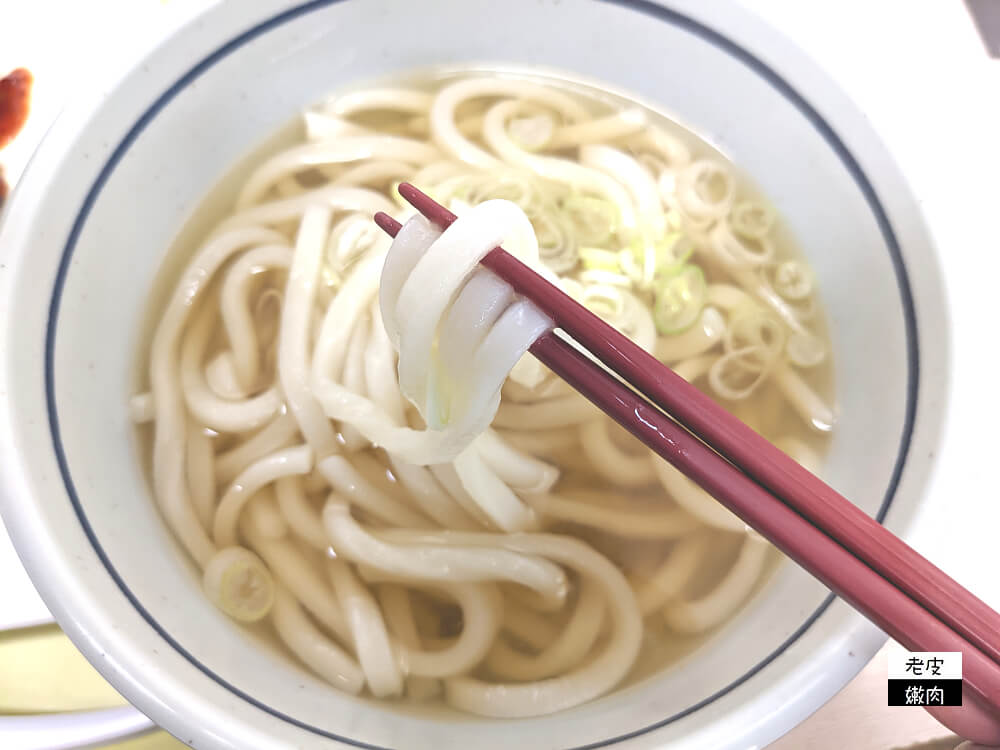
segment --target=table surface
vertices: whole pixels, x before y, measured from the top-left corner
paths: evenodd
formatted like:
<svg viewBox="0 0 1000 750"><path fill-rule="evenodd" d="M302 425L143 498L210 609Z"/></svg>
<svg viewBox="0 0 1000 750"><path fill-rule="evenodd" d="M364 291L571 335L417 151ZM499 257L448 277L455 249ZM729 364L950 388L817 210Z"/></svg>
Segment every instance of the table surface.
<svg viewBox="0 0 1000 750"><path fill-rule="evenodd" d="M954 196L956 183L973 192L991 170L980 162L997 156L1000 116L1000 61L991 60L964 5L956 2L915 3L910 0L843 0L836 4L803 3L798 0L738 0L808 50L826 71L858 102L913 185L925 212L940 219L969 223L982 215ZM205 4L206 0L39 0L19 4L15 23L0 23L0 71L23 64L34 72L37 80L31 120L20 138L2 153L8 179L15 181L77 76L86 75L81 60L101 63L92 56L103 49L110 58L150 44L167 18L185 15ZM959 742L920 709L886 707L886 658L884 649L842 692L801 725L770 747L774 750L889 750L893 748L951 749ZM8 574L13 559L0 525L0 568L5 570L5 594L28 613L44 617L44 609L22 577ZM945 569L971 587L986 574L970 557L954 551L968 540L944 523L942 549L952 550ZM114 750L167 750L181 745L161 734L116 746ZM949 144L939 142L939 123L964 117L965 138ZM997 525L981 524L978 540L986 545ZM970 0L970 6L991 4L995 12L1000 0ZM71 53L86 42L88 57ZM996 232L980 235L991 239L996 254ZM6 708L0 681L0 713ZM111 29L101 19L117 18ZM135 29L135 34L121 35L122 28ZM984 220L982 230L996 229ZM103 34L107 44L95 38Z"/></svg>

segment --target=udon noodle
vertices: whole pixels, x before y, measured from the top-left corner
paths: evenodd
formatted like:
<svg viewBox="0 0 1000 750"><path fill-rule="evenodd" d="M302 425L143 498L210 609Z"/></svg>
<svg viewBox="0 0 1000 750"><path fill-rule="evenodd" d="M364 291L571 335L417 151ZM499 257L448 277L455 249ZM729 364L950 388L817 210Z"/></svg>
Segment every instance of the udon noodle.
<svg viewBox="0 0 1000 750"><path fill-rule="evenodd" d="M233 207L197 248L160 311L145 369L149 383L131 401L135 422L151 424L153 492L169 527L202 572L206 596L237 622L264 622L301 663L340 690L382 698L441 699L457 709L489 717L525 717L557 711L601 696L633 674L645 640L702 634L725 622L746 601L767 570L769 546L679 472L651 454L524 352L552 322L476 263L499 242L797 458L812 465L835 418L822 387L831 365L811 272L791 250L772 208L756 196L716 152L641 107L530 79L490 75L426 80L419 85L358 90L335 97L304 114L305 141L262 159L242 185ZM399 201L393 187L404 179L418 185L461 216L443 233ZM370 220L380 210L406 223L392 242Z"/></svg>

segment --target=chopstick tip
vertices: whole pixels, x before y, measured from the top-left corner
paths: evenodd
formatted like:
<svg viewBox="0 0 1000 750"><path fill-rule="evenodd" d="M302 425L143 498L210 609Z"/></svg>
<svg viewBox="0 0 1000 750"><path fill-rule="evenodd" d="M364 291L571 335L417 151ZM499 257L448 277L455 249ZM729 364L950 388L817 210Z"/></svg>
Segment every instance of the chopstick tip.
<svg viewBox="0 0 1000 750"><path fill-rule="evenodd" d="M403 181L398 184L397 190L401 197L410 202L416 197L418 198L425 195L410 183Z"/></svg>
<svg viewBox="0 0 1000 750"><path fill-rule="evenodd" d="M373 219L376 225L392 237L395 237L402 227L401 223L389 215L384 212L380 211L374 215Z"/></svg>
<svg viewBox="0 0 1000 750"><path fill-rule="evenodd" d="M445 207L438 203L432 198L408 182L401 182L397 188L399 195L430 221L444 228L451 224L457 217Z"/></svg>

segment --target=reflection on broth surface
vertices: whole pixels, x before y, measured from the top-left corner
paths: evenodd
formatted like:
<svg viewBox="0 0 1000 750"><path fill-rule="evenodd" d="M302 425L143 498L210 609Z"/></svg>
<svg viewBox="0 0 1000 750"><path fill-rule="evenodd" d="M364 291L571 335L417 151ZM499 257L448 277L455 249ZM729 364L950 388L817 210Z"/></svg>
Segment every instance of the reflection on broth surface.
<svg viewBox="0 0 1000 750"><path fill-rule="evenodd" d="M778 556L735 517L528 357L512 370L491 425L467 447L428 442L426 427L447 426L460 383L426 385L432 414L401 394L396 352L407 333L405 307L423 302L404 290L379 304L379 279L389 242L370 221L377 210L407 221L413 211L394 192L399 181L410 181L460 215L494 198L512 202L526 214L537 241L537 261L564 289L804 464L816 466L834 422L829 343L813 277L775 211L719 152L665 117L607 92L543 77L424 75L348 91L316 106L227 177L181 233L150 304L150 338L132 408L149 447L151 483L165 520L202 571L206 594L233 619L265 628L307 667L340 689L387 699L438 700L473 714L508 717L540 715L573 706L669 666L735 614L766 578ZM446 341L430 357L455 357Z"/></svg>

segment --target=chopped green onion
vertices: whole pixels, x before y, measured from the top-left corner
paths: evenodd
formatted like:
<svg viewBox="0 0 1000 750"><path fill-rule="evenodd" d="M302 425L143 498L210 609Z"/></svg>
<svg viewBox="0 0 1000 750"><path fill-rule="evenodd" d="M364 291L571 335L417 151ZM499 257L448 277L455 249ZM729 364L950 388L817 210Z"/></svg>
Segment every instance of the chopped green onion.
<svg viewBox="0 0 1000 750"><path fill-rule="evenodd" d="M777 265L773 275L773 288L785 299L797 301L806 298L812 293L813 285L811 274L804 264L794 260L788 260Z"/></svg>
<svg viewBox="0 0 1000 750"><path fill-rule="evenodd" d="M656 268L660 271L669 271L685 264L693 253L694 247L690 239L680 232L671 232L666 235L661 242L656 244L657 256Z"/></svg>
<svg viewBox="0 0 1000 750"><path fill-rule="evenodd" d="M555 211L548 210L548 205L543 205L525 209L535 231L541 262L552 271L559 274L567 273L576 267L580 259L571 231L565 226L560 217Z"/></svg>
<svg viewBox="0 0 1000 750"><path fill-rule="evenodd" d="M747 302L731 311L729 317L729 324L723 338L724 349L728 352L741 351L740 359L750 368L769 369L785 349L786 327L770 311L749 300Z"/></svg>
<svg viewBox="0 0 1000 750"><path fill-rule="evenodd" d="M624 272L643 289L648 289L658 280L667 278L678 272L692 255L694 248L687 236L679 232L670 232L659 239L651 242L648 235L637 237L619 254L619 264Z"/></svg>
<svg viewBox="0 0 1000 750"><path fill-rule="evenodd" d="M826 346L820 337L808 331L794 332L789 336L785 346L789 360L794 364L801 367L812 367L821 363L826 358Z"/></svg>
<svg viewBox="0 0 1000 750"><path fill-rule="evenodd" d="M511 139L520 147L529 151L537 151L547 145L552 138L555 128L555 123L552 117L546 114L536 116L519 118L511 120L508 125L508 132Z"/></svg>
<svg viewBox="0 0 1000 750"><path fill-rule="evenodd" d="M629 277L619 273L598 269L590 269L579 272L579 280L584 283L606 285L627 288L632 287L632 281Z"/></svg>
<svg viewBox="0 0 1000 750"><path fill-rule="evenodd" d="M591 246L604 244L617 230L620 223L620 219L617 207L608 200L594 197L571 194L562 199L561 208L565 213L568 224L576 229L578 244Z"/></svg>
<svg viewBox="0 0 1000 750"><path fill-rule="evenodd" d="M583 268L587 270L600 270L612 272L618 272L620 268L617 252L600 248L586 247L580 247L579 252L580 260Z"/></svg>
<svg viewBox="0 0 1000 750"><path fill-rule="evenodd" d="M231 617L242 622L255 622L264 618L273 606L275 585L269 570L256 554L243 547L227 547L217 551L208 561L203 574L203 586L210 599L224 612Z"/></svg>
<svg viewBox="0 0 1000 750"><path fill-rule="evenodd" d="M705 303L707 286L701 267L691 264L686 264L660 283L655 289L653 318L659 332L663 335L675 335L689 328L698 318Z"/></svg>
<svg viewBox="0 0 1000 750"><path fill-rule="evenodd" d="M618 265L626 275L636 283L641 285L643 281L643 275L642 270L638 265L634 254L630 248L626 248L618 252Z"/></svg>
<svg viewBox="0 0 1000 750"><path fill-rule="evenodd" d="M653 265L657 273L667 273L675 271L687 261L693 253L694 247L692 242L681 232L673 231L665 234L662 238L651 243L643 237L636 237L630 244L628 249L632 254L636 264L645 265L648 251L654 253Z"/></svg>
<svg viewBox="0 0 1000 750"><path fill-rule="evenodd" d="M729 223L734 232L747 238L759 240L764 238L770 231L775 222L775 212L769 205L755 201L743 201L735 205L730 212Z"/></svg>
<svg viewBox="0 0 1000 750"><path fill-rule="evenodd" d="M624 310L624 298L620 289L605 285L586 286L583 292L581 303L597 315L605 319L614 319L620 317Z"/></svg>

